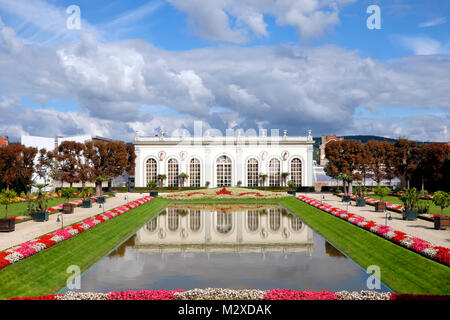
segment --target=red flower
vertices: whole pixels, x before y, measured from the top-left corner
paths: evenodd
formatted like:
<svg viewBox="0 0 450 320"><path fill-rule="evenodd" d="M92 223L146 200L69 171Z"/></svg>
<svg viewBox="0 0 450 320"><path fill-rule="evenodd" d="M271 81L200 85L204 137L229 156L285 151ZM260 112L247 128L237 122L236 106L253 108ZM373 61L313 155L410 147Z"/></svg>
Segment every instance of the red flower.
<svg viewBox="0 0 450 320"><path fill-rule="evenodd" d="M450 265L450 249L448 248L443 247L439 246L435 246L437 247L433 247L433 249L437 249L438 251L434 257L434 259L440 262L445 264Z"/></svg>
<svg viewBox="0 0 450 320"><path fill-rule="evenodd" d="M46 296L30 297L14 297L8 300L59 300L56 297L56 295L44 295Z"/></svg>
<svg viewBox="0 0 450 320"><path fill-rule="evenodd" d="M216 192L217 195L223 195L221 194L226 195L231 195L232 192L227 190L226 189L226 188L225 188L221 189L222 190Z"/></svg>

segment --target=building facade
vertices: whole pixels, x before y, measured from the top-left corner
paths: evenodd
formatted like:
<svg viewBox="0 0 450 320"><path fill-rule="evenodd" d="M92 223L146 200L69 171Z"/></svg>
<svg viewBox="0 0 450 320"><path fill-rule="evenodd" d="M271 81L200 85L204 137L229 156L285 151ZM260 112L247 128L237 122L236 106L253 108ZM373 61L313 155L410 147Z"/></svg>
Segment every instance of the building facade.
<svg viewBox="0 0 450 320"><path fill-rule="evenodd" d="M313 140L311 134L304 136L288 137L285 132L285 136L238 136L216 137L205 136L201 137L167 137L163 136L147 137L136 137L134 142L136 158L135 183L136 187L145 187L151 181L158 182L158 175L166 175L163 186L172 187L181 186L180 174L185 173L190 177L184 182L184 186L197 187L221 187L242 185L250 187L263 186L283 186L287 180L292 180L298 186L313 186ZM268 176L263 179L260 175Z"/></svg>
<svg viewBox="0 0 450 320"><path fill-rule="evenodd" d="M326 144L331 141L340 141L344 139L336 136L322 136L321 145L320 143L319 150L319 165L322 166L326 166L328 162L328 161L326 158L325 147L326 149Z"/></svg>

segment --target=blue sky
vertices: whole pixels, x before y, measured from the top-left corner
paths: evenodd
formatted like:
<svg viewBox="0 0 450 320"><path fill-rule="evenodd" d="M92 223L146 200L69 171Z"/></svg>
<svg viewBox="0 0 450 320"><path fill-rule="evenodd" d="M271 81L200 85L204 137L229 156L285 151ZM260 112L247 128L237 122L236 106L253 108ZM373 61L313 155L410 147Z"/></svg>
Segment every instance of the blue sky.
<svg viewBox="0 0 450 320"><path fill-rule="evenodd" d="M0 78L0 110L6 115L0 122L0 134L18 138L22 135L63 135L87 133L132 139L136 131L151 134L162 126L169 132L182 128L192 130L194 121L202 121L205 125L223 130L227 128L254 128L258 127L286 129L292 134L305 134L307 129L313 129L313 134L376 134L395 138L403 136L413 139L446 141L450 110L450 20L450 1L368 0L259 0L156 0L114 1L0 0L0 65L4 71ZM81 30L69 30L64 26L69 15L65 11L72 4L81 8ZM381 11L381 30L368 30L366 21L370 15L366 11L369 5L378 5Z"/></svg>

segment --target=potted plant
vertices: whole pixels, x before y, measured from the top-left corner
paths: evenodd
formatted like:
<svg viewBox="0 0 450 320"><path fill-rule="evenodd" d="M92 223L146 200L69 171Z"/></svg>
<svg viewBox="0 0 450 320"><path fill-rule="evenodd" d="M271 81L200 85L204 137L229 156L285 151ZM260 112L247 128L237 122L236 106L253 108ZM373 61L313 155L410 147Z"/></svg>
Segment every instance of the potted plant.
<svg viewBox="0 0 450 320"><path fill-rule="evenodd" d="M167 177L165 174L159 174L158 176L157 174L157 179L159 183L159 187L163 187L164 181L165 179L166 181Z"/></svg>
<svg viewBox="0 0 450 320"><path fill-rule="evenodd" d="M48 221L48 210L47 212L48 204L48 200L45 193L40 190L39 191L37 198L33 200L30 200L28 206L28 211L31 216L33 216L33 220L37 222L43 222Z"/></svg>
<svg viewBox="0 0 450 320"><path fill-rule="evenodd" d="M151 197L155 197L158 196L158 192L157 189L158 185L157 182L152 180L148 182L147 186L150 190L149 189L149 194Z"/></svg>
<svg viewBox="0 0 450 320"><path fill-rule="evenodd" d="M185 182L189 177L190 176L185 173L181 173L180 172L179 177L181 181L181 187L184 187Z"/></svg>
<svg viewBox="0 0 450 320"><path fill-rule="evenodd" d="M282 172L281 175L283 183L283 185L286 185L286 181L287 177L291 174L288 172Z"/></svg>
<svg viewBox="0 0 450 320"><path fill-rule="evenodd" d="M265 182L268 177L268 175L266 174L259 174L259 177L262 183L261 182L261 186L265 187L263 186L265 186Z"/></svg>
<svg viewBox="0 0 450 320"><path fill-rule="evenodd" d="M416 188L411 188L413 189L404 189L402 194L400 198L404 205L403 220L416 220L417 218L418 211L416 208L416 206L419 200L422 195Z"/></svg>
<svg viewBox="0 0 450 320"><path fill-rule="evenodd" d="M375 211L378 212L384 212L386 209L386 204L383 200L383 196L384 197L390 194L390 189L387 187L382 187L380 186L376 188L374 193L379 197L379 201L375 203Z"/></svg>
<svg viewBox="0 0 450 320"><path fill-rule="evenodd" d="M83 200L82 201L82 208L91 208L92 206L92 199L90 198L93 194L94 193L94 189L90 187L83 187L81 194Z"/></svg>
<svg viewBox="0 0 450 320"><path fill-rule="evenodd" d="M366 188L360 185L356 185L353 190L353 194L356 195L356 206L359 207L365 207L366 203L365 196Z"/></svg>
<svg viewBox="0 0 450 320"><path fill-rule="evenodd" d="M73 197L76 192L76 189L72 188L64 188L60 190L61 196L61 197L66 198L67 202L67 203L64 203L63 206L62 212L65 214L72 214L74 211L74 206L72 203L68 203L69 202L71 197Z"/></svg>
<svg viewBox="0 0 450 320"><path fill-rule="evenodd" d="M287 184L289 189L288 192L288 194L295 195L296 191L296 186L294 181L293 180L289 180Z"/></svg>
<svg viewBox="0 0 450 320"><path fill-rule="evenodd" d="M206 181L205 186L205 188L209 188L210 184L210 181Z"/></svg>
<svg viewBox="0 0 450 320"><path fill-rule="evenodd" d="M417 204L418 215L419 214L424 214L429 213L429 210L431 201L427 200L419 200Z"/></svg>
<svg viewBox="0 0 450 320"><path fill-rule="evenodd" d="M444 219L448 221L449 217L447 217L443 216L443 212L446 207L450 206L450 194L443 191L438 191L434 193L432 200L435 205L441 208L441 215L436 215L434 218L435 229L440 229L441 227L441 223Z"/></svg>
<svg viewBox="0 0 450 320"><path fill-rule="evenodd" d="M5 218L1 219L0 220L0 232L13 232L15 229L15 219L14 217L8 218L8 212L7 214L8 206L9 205L14 202L17 196L16 192L12 190L3 190L0 194L0 204L4 205L5 207Z"/></svg>
<svg viewBox="0 0 450 320"><path fill-rule="evenodd" d="M240 186L241 188L242 182L242 181L238 181L237 184L238 189Z"/></svg>

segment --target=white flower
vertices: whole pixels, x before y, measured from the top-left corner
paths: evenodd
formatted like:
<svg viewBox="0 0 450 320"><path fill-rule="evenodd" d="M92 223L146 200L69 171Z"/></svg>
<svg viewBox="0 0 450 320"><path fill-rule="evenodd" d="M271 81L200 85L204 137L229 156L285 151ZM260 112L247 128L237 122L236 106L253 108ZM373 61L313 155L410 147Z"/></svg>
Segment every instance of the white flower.
<svg viewBox="0 0 450 320"><path fill-rule="evenodd" d="M4 259L8 260L12 264L17 262L23 259L24 257L23 255L15 251L14 250L11 254L7 255Z"/></svg>

